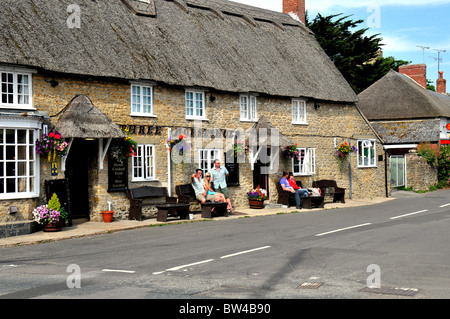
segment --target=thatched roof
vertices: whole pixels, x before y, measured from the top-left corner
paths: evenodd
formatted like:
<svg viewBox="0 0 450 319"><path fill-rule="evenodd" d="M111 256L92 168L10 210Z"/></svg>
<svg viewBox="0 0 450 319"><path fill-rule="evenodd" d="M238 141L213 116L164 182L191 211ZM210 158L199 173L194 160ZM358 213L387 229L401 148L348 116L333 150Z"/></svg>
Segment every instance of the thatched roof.
<svg viewBox="0 0 450 319"><path fill-rule="evenodd" d="M126 137L125 133L121 130L119 126L97 108L93 104L91 100L87 96L80 94L73 98L71 102L66 107L55 125L55 129L65 138L121 138Z"/></svg>
<svg viewBox="0 0 450 319"><path fill-rule="evenodd" d="M279 129L275 128L265 116L262 116L254 126L250 129L248 133L245 137L245 144L250 146L265 145L269 147L282 147L291 146L295 144L287 137L279 131Z"/></svg>
<svg viewBox="0 0 450 319"><path fill-rule="evenodd" d="M196 86L231 92L257 92L277 96L314 98L320 100L347 102L356 102L356 96L352 89L319 45L311 31L288 15L222 0L148 0L148 4L134 0L1 0L0 4L0 63L29 66L55 72L133 80L151 80L171 85ZM68 6L75 3L80 7L81 28L68 28L67 20L72 21L73 14L67 12Z"/></svg>
<svg viewBox="0 0 450 319"><path fill-rule="evenodd" d="M358 95L358 106L362 112L370 121L379 120L388 120L411 119L425 118L450 117L450 98L448 95L434 92L424 88L407 76L391 70L382 78Z"/></svg>

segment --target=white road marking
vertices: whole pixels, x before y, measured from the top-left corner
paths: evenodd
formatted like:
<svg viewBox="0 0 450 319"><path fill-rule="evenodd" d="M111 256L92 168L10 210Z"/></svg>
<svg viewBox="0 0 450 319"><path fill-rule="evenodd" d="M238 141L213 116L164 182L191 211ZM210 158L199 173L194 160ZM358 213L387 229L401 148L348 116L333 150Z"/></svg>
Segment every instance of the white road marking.
<svg viewBox="0 0 450 319"><path fill-rule="evenodd" d="M239 252L232 254L227 255L220 257L222 259L231 257L235 256L252 252L264 249L270 248L272 246L265 246L261 247L249 250Z"/></svg>
<svg viewBox="0 0 450 319"><path fill-rule="evenodd" d="M391 220L400 218L413 215L429 211L427 210L422 210L420 211L414 212L406 214L393 217L390 218Z"/></svg>
<svg viewBox="0 0 450 319"><path fill-rule="evenodd" d="M135 273L135 271L124 270L120 270L106 269L102 269L103 272L112 272L127 273Z"/></svg>
<svg viewBox="0 0 450 319"><path fill-rule="evenodd" d="M329 234L346 230L361 227L371 225L371 223L364 223L366 224L362 224L348 227L344 228L338 229L331 231L323 233L317 234L314 236L321 236Z"/></svg>
<svg viewBox="0 0 450 319"><path fill-rule="evenodd" d="M448 206L450 206L450 203L449 203L447 204L445 204L438 207L442 208Z"/></svg>

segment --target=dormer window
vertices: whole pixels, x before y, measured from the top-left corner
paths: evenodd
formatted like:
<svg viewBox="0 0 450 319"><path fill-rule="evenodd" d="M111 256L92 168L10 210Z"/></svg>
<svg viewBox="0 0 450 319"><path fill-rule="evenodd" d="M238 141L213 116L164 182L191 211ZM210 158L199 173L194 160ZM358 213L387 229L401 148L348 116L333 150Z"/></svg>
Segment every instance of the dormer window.
<svg viewBox="0 0 450 319"><path fill-rule="evenodd" d="M0 106L3 108L32 108L32 76L31 72L17 71L13 69L4 68L0 68Z"/></svg>

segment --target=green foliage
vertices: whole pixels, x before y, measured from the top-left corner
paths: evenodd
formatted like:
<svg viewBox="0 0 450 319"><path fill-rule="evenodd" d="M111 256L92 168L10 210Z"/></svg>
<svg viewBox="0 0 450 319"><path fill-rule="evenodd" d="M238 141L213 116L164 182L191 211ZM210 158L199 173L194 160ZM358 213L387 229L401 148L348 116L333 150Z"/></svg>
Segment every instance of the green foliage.
<svg viewBox="0 0 450 319"><path fill-rule="evenodd" d="M446 186L450 186L450 145L441 145L440 149L440 153L437 159L438 167L438 176L439 186L443 187Z"/></svg>
<svg viewBox="0 0 450 319"><path fill-rule="evenodd" d="M55 192L52 196L48 203L48 208L60 212L60 219L65 222L66 222L68 218L68 214L65 210L61 205L58 197Z"/></svg>
<svg viewBox="0 0 450 319"><path fill-rule="evenodd" d="M306 24L314 33L319 43L338 69L349 83L357 94L361 92L386 74L391 69L398 71L398 67L409 62L401 60L396 60L392 57L385 58L380 55L382 38L377 34L370 36L364 35L369 28L356 29L364 20L359 20L353 21L347 18L351 16L340 16L343 14L336 14L324 17L319 14L310 22L306 15Z"/></svg>
<svg viewBox="0 0 450 319"><path fill-rule="evenodd" d="M61 205L58 197L55 192L52 196L48 203L48 208L56 211L60 211Z"/></svg>

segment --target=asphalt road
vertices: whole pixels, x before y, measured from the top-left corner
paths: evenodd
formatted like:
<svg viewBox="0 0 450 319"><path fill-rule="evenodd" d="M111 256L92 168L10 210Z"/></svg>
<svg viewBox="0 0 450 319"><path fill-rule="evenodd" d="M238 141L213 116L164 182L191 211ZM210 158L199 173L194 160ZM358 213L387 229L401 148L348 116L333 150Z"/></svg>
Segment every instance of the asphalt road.
<svg viewBox="0 0 450 319"><path fill-rule="evenodd" d="M194 300L214 298L229 299L241 298L262 300L315 298L376 299L421 299L450 297L450 190L442 190L424 194L408 196L376 205L342 209L334 209L219 221L209 221L140 229L29 246L0 249L0 299L15 298L75 298L98 299L117 298L142 299L177 298Z"/></svg>

